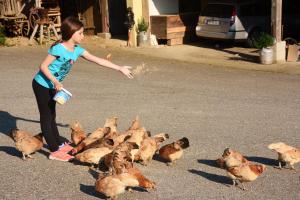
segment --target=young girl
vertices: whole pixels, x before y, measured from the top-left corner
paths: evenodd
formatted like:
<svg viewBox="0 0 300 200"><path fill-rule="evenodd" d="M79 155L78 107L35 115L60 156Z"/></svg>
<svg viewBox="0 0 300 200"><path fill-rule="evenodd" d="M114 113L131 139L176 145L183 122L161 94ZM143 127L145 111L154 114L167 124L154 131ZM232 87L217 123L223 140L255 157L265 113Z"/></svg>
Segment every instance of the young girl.
<svg viewBox="0 0 300 200"><path fill-rule="evenodd" d="M73 64L77 59L80 56L99 65L117 70L121 72L129 78L133 78L128 66L119 66L108 61L109 60L102 59L91 54L83 48L79 46L84 37L83 30L83 24L77 19L73 17L68 17L63 22L61 26L61 33L62 37L60 41L55 42L49 50L47 56L40 66L39 71L35 76L32 83L33 90L36 98L40 115L40 123L42 132L51 152L49 156L49 159L64 161L68 161L73 158L73 157L67 153L73 148L67 143L61 143L56 123L56 103L53 99L55 93L63 88L62 82L71 69Z"/></svg>

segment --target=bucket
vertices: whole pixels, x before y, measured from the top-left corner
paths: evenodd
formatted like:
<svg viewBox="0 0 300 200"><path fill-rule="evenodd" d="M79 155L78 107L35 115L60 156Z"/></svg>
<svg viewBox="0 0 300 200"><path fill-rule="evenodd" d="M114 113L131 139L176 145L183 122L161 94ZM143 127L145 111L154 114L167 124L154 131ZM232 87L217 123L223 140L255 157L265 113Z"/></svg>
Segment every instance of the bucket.
<svg viewBox="0 0 300 200"><path fill-rule="evenodd" d="M62 88L61 90L56 93L53 99L54 100L61 105L65 104L72 96L72 94L68 91L66 89Z"/></svg>
<svg viewBox="0 0 300 200"><path fill-rule="evenodd" d="M271 47L265 47L267 48L262 48L262 50L260 52L260 62L263 64L272 64L273 62L273 48Z"/></svg>
<svg viewBox="0 0 300 200"><path fill-rule="evenodd" d="M147 32L143 31L144 32L139 32L137 36L137 45L140 46L144 46L148 44L148 39Z"/></svg>

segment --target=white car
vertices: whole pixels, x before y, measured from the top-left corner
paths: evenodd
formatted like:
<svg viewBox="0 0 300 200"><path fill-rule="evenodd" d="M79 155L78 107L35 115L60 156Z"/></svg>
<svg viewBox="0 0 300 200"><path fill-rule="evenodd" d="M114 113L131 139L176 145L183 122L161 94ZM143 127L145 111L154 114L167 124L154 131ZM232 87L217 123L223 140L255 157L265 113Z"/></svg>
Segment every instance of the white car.
<svg viewBox="0 0 300 200"><path fill-rule="evenodd" d="M253 41L257 39L262 32L270 32L270 19L271 6L267 1L255 0L234 0L230 1L226 0L209 0L206 6L202 11L199 17L198 23L196 27L196 35L200 37L209 38L229 40L247 41L248 45L253 47Z"/></svg>

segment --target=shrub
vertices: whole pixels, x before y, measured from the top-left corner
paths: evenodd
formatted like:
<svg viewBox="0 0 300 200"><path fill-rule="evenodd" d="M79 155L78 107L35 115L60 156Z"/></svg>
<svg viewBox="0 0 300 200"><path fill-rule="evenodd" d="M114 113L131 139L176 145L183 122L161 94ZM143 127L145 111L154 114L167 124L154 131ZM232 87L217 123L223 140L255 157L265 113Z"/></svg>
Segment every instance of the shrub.
<svg viewBox="0 0 300 200"><path fill-rule="evenodd" d="M254 47L260 49L271 46L274 44L275 40L272 36L266 33L262 33L253 43L254 43Z"/></svg>
<svg viewBox="0 0 300 200"><path fill-rule="evenodd" d="M138 20L137 28L137 32L139 33L144 31L145 33L148 29L148 24L143 17L141 20Z"/></svg>
<svg viewBox="0 0 300 200"><path fill-rule="evenodd" d="M0 44L1 46L5 45L6 37L5 32L5 28L4 27L0 25Z"/></svg>

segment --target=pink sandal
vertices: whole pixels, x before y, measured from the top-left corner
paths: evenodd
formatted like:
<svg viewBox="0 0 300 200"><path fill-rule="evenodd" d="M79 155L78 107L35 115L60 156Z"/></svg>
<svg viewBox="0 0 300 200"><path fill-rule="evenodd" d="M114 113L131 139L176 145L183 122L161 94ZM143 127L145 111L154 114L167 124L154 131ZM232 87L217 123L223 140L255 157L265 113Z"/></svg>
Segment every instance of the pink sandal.
<svg viewBox="0 0 300 200"><path fill-rule="evenodd" d="M59 146L59 151L61 151L65 153L67 153L71 151L72 149L73 151L73 147L69 145L71 144L67 142L64 142L63 144Z"/></svg>
<svg viewBox="0 0 300 200"><path fill-rule="evenodd" d="M51 153L49 156L49 159L52 160L56 160L65 162L69 161L75 157L68 154L67 153L60 150L60 149L56 151Z"/></svg>

